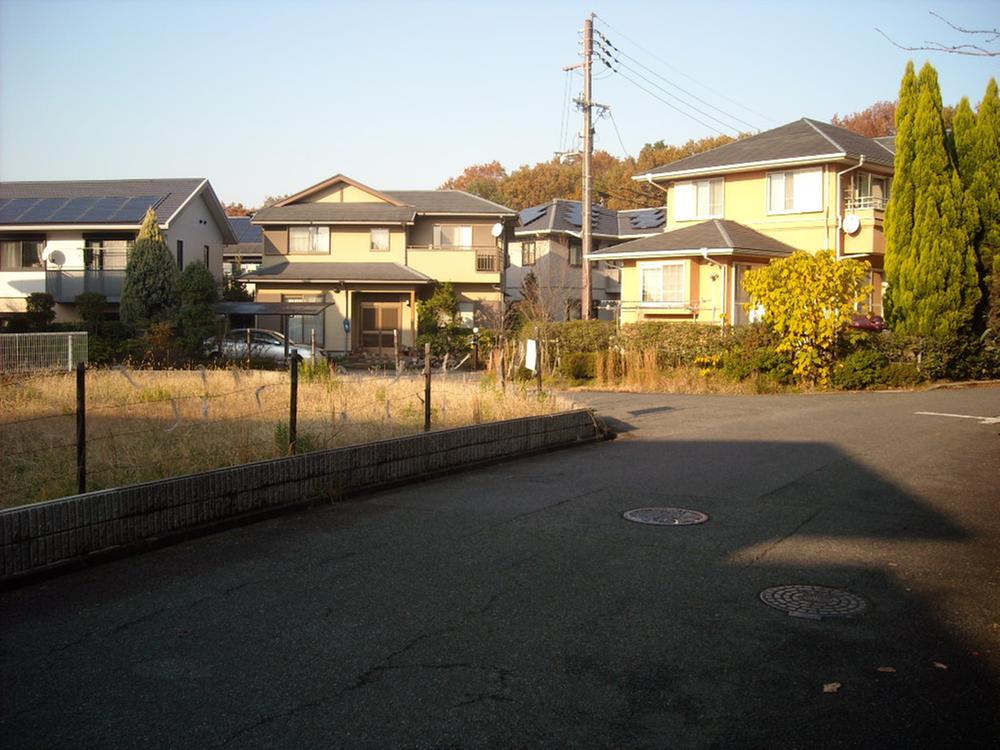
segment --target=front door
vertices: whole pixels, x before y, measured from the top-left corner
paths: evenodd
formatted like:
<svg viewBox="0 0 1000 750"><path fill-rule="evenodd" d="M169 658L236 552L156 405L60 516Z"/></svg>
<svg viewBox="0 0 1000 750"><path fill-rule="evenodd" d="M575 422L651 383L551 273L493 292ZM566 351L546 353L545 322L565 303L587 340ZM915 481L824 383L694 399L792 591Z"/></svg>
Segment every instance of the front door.
<svg viewBox="0 0 1000 750"><path fill-rule="evenodd" d="M394 340L393 331L400 329L401 315L401 304L398 300L393 302L361 302L362 319L361 344L364 351L379 354L394 354Z"/></svg>

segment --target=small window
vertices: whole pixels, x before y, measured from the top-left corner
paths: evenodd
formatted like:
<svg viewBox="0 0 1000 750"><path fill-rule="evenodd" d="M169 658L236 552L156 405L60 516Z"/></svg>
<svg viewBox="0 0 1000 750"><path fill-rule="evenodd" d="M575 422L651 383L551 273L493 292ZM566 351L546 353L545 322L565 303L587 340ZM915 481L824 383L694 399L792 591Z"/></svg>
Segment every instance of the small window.
<svg viewBox="0 0 1000 750"><path fill-rule="evenodd" d="M178 268L183 268L183 263L184 245L183 240L176 240L176 257Z"/></svg>
<svg viewBox="0 0 1000 750"><path fill-rule="evenodd" d="M660 265L643 266L642 271L642 302L659 303L672 306L683 306L687 302L684 290L684 271L683 262L673 262Z"/></svg>
<svg viewBox="0 0 1000 750"><path fill-rule="evenodd" d="M568 264L572 267L582 267L582 242L578 240L570 240L568 248Z"/></svg>
<svg viewBox="0 0 1000 750"><path fill-rule="evenodd" d="M456 317L456 322L460 327L471 328L475 325L475 317L476 303L472 302L461 302L458 306L458 313Z"/></svg>
<svg viewBox="0 0 1000 750"><path fill-rule="evenodd" d="M821 211L823 195L822 169L808 169L792 171L769 173L768 178L768 211L772 213Z"/></svg>
<svg viewBox="0 0 1000 750"><path fill-rule="evenodd" d="M388 252L390 249L390 232L388 228L372 228L370 234L370 250L374 252Z"/></svg>
<svg viewBox="0 0 1000 750"><path fill-rule="evenodd" d="M42 268L41 257L45 242L26 240L5 240L0 242L0 271L9 271Z"/></svg>
<svg viewBox="0 0 1000 750"><path fill-rule="evenodd" d="M721 177L715 179L694 181L678 183L674 188L675 214L675 220L690 220L699 219L722 218L724 210L724 181Z"/></svg>
<svg viewBox="0 0 1000 750"><path fill-rule="evenodd" d="M526 241L521 243L521 266L531 266L536 264L536 241Z"/></svg>
<svg viewBox="0 0 1000 750"><path fill-rule="evenodd" d="M206 267L210 267L210 245L203 245L203 262Z"/></svg>
<svg viewBox="0 0 1000 750"><path fill-rule="evenodd" d="M473 246L472 239L472 225L435 225L433 229L433 245L437 248L470 248Z"/></svg>
<svg viewBox="0 0 1000 750"><path fill-rule="evenodd" d="M319 226L297 227L289 227L289 254L328 254L330 250L330 228L326 226Z"/></svg>

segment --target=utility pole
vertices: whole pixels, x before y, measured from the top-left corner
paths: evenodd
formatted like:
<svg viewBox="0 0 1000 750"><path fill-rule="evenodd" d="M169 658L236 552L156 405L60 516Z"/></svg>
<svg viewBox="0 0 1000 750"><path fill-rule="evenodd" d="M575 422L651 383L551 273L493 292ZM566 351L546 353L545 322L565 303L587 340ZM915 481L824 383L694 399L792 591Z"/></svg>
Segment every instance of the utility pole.
<svg viewBox="0 0 1000 750"><path fill-rule="evenodd" d="M592 65L593 43L593 13L585 19L583 41L583 65L584 87L581 105L583 112L583 164L581 221L582 225L581 249L582 279L581 304L581 318L588 321L591 317L592 282L591 278L590 255L592 248L592 155L593 148L592 111Z"/></svg>
<svg viewBox="0 0 1000 750"><path fill-rule="evenodd" d="M582 69L584 80L584 87L582 97L575 100L583 112L582 153L582 196L581 219L581 264L582 278L581 301L581 317L585 320L591 319L592 285L590 259L593 244L592 237L592 164L593 142L592 110L595 105L605 111L607 106L593 102L592 93L593 19L595 14L591 14L585 19L583 33L583 63L565 67L564 71Z"/></svg>

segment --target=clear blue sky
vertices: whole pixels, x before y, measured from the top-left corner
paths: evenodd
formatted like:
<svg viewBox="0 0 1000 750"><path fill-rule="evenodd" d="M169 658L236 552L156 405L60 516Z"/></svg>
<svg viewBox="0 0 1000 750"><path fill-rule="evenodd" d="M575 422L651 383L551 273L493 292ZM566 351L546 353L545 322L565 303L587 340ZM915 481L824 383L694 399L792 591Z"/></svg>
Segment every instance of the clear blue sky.
<svg viewBox="0 0 1000 750"><path fill-rule="evenodd" d="M579 61L578 33L589 11L632 70L607 76L595 67L594 100L610 105L626 149L633 155L648 141L679 143L730 128L691 111L702 125L638 89L623 74L677 105L638 73L709 114L745 129L736 117L762 130L805 116L826 120L896 96L906 59L929 60L938 68L945 103L980 99L989 78L1000 74L1000 59L899 51L874 30L878 26L902 43L968 41L927 13L936 9L960 27L994 28L1000 25L1000 4L993 0L805 3L800 0L652 2L284 2L73 0L0 0L0 180L206 176L223 200L257 204L265 195L294 192L340 171L377 188L433 188L468 165L498 159L509 169L550 158L560 146L566 99L564 66ZM624 152L609 118L597 122L597 146L619 155ZM579 131L579 114L573 111L569 131ZM581 79L576 75L570 89L577 95Z"/></svg>

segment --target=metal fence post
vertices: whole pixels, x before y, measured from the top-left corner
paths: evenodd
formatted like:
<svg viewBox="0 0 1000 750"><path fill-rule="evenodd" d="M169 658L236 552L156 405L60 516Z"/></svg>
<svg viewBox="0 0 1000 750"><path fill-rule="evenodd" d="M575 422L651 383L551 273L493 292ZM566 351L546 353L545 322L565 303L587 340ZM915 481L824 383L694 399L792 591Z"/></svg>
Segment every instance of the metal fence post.
<svg viewBox="0 0 1000 750"><path fill-rule="evenodd" d="M74 362L73 351L73 336L71 332L67 337L68 344L67 365L67 371L72 371Z"/></svg>
<svg viewBox="0 0 1000 750"><path fill-rule="evenodd" d="M80 361L76 368L76 394L77 398L76 413L76 451L77 473L77 484L78 494L86 493L86 413L85 380L86 364Z"/></svg>
<svg viewBox="0 0 1000 750"><path fill-rule="evenodd" d="M289 426L289 444L288 448L290 454L296 454L297 427L298 364L300 356L296 350L289 358L290 364L290 378L291 384L290 403Z"/></svg>
<svg viewBox="0 0 1000 750"><path fill-rule="evenodd" d="M425 383L424 406L424 432L430 431L431 425L431 343L425 343L425 358L424 369Z"/></svg>

